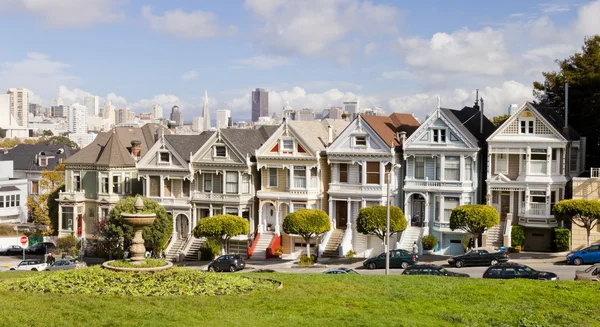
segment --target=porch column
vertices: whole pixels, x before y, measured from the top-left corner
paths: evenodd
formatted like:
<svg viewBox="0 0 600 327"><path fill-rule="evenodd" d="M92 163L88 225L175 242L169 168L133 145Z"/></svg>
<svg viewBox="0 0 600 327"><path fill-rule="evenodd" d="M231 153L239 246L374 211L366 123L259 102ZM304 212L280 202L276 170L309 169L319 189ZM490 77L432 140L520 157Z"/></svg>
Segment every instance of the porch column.
<svg viewBox="0 0 600 327"><path fill-rule="evenodd" d="M528 146L526 149L526 164L525 171L526 175L528 175L530 174L531 158L531 147Z"/></svg>
<svg viewBox="0 0 600 327"><path fill-rule="evenodd" d="M290 179L288 183L288 189L293 189L295 187L294 182L294 173L293 164L290 169L289 167L288 170L290 170L289 179Z"/></svg>
<svg viewBox="0 0 600 327"><path fill-rule="evenodd" d="M549 145L547 148L547 156L546 161L547 165L546 174L548 176L550 176L553 169L552 164L552 149Z"/></svg>
<svg viewBox="0 0 600 327"><path fill-rule="evenodd" d="M528 186L526 186L525 195L525 202L523 210L525 214L528 214L529 212L530 194L530 191Z"/></svg>
<svg viewBox="0 0 600 327"><path fill-rule="evenodd" d="M566 157L566 148L561 148L562 158L562 168L561 173L564 177L565 173L567 164Z"/></svg>
<svg viewBox="0 0 600 327"><path fill-rule="evenodd" d="M412 204L409 208L409 199L414 195L410 195L409 198L405 199L404 206L405 212L404 210L406 221L407 219L407 227L408 227L412 226L412 222L411 224L412 218Z"/></svg>
<svg viewBox="0 0 600 327"><path fill-rule="evenodd" d="M365 185L366 185L367 176L367 172L366 161L363 161L361 164L361 179L363 187Z"/></svg>
<svg viewBox="0 0 600 327"><path fill-rule="evenodd" d="M331 230L336 229L336 220L333 209L333 201L331 197L330 197L328 201L329 201L329 214L330 220L332 223Z"/></svg>
<svg viewBox="0 0 600 327"><path fill-rule="evenodd" d="M379 162L379 167L380 179L379 184L383 186L384 185L386 184L385 171L385 166L383 162Z"/></svg>
<svg viewBox="0 0 600 327"><path fill-rule="evenodd" d="M259 233L262 233L264 228L264 225L262 211L262 205L258 204L260 205L258 212L258 223L259 221L258 229L257 229Z"/></svg>
<svg viewBox="0 0 600 327"><path fill-rule="evenodd" d="M352 223L351 222L353 218L351 214L351 209L352 203L350 199L348 197L347 204L347 228L350 228Z"/></svg>
<svg viewBox="0 0 600 327"><path fill-rule="evenodd" d="M182 236L184 235L179 235L179 234L176 228L177 215L174 211L173 213L173 234L174 238L178 238Z"/></svg>
<svg viewBox="0 0 600 327"><path fill-rule="evenodd" d="M438 219L436 219L440 222L445 221L444 212L444 206L445 208L444 200L444 196L440 195L439 200L439 208L437 208L438 210Z"/></svg>
<svg viewBox="0 0 600 327"><path fill-rule="evenodd" d="M546 188L546 193L545 208L546 216L550 216L552 214L551 211L551 192L550 184L548 184Z"/></svg>
<svg viewBox="0 0 600 327"><path fill-rule="evenodd" d="M459 181L464 181L466 176L465 165L465 157L464 155L460 155L459 160Z"/></svg>
<svg viewBox="0 0 600 327"><path fill-rule="evenodd" d="M275 229L275 233L276 235L280 235L280 212L278 206L275 212L276 222Z"/></svg>
<svg viewBox="0 0 600 327"><path fill-rule="evenodd" d="M430 210L430 200L431 196L428 196L425 200L425 219L424 223L423 236L425 236L429 234L429 230Z"/></svg>
<svg viewBox="0 0 600 327"><path fill-rule="evenodd" d="M63 218L62 209L62 205L59 205L58 223L58 231L60 236L60 230L61 232L63 228L62 223L62 216Z"/></svg>
<svg viewBox="0 0 600 327"><path fill-rule="evenodd" d="M516 191L511 191L509 192L510 196L509 211L509 213L514 213L514 192Z"/></svg>
<svg viewBox="0 0 600 327"><path fill-rule="evenodd" d="M440 154L440 170L438 173L439 179L440 181L444 181L445 179L445 156L444 154Z"/></svg>
<svg viewBox="0 0 600 327"><path fill-rule="evenodd" d="M144 193L146 197L149 197L150 195L150 179L148 175L146 175L145 178L144 182L145 186L145 191Z"/></svg>

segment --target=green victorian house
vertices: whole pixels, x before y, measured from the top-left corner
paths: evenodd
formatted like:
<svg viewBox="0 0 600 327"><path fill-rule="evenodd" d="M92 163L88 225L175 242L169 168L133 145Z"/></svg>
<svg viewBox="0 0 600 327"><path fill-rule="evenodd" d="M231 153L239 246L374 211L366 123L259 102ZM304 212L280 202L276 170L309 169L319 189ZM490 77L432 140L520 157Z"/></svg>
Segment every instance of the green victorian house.
<svg viewBox="0 0 600 327"><path fill-rule="evenodd" d="M110 210L119 200L138 194L143 194L142 183L138 178L136 163L153 145L162 134L171 134L169 130L158 124L147 124L142 127L117 127L108 132L100 133L92 143L64 161L66 167L65 178L65 191L59 192L59 211L58 232L59 236L74 235L80 238L92 238L94 226L99 219L108 217Z"/></svg>

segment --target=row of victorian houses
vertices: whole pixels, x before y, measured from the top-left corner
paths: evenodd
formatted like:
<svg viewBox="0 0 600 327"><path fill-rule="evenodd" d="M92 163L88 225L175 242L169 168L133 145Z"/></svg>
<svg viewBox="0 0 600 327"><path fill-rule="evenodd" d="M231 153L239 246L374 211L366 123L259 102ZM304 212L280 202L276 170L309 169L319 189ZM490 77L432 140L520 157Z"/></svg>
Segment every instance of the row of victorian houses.
<svg viewBox="0 0 600 327"><path fill-rule="evenodd" d="M319 251L326 256L343 256L352 250L362 257L374 255L383 249L380 239L357 233L355 224L360 208L386 204L389 174L392 204L402 208L409 223L408 229L393 239L395 248L408 248L424 235L433 234L440 242L434 253L445 254L461 253L463 232L448 228L451 210L459 205L480 203L493 205L500 213L502 223L483 234L482 244L497 247L510 244L510 227L517 224L527 227L526 247L532 250L549 250L551 246L551 230L559 225L551 213L552 204L568 196L567 188L572 176L578 176L584 169L585 139L563 124L549 109L531 103L511 107L511 117L497 128L483 115L482 105L477 104L458 110L438 108L421 124L411 115L395 113L388 117L360 115L353 120L287 121L278 126L265 126L255 129L221 129L194 135L173 135L168 129L156 124L148 124L140 128L119 127L100 135L89 145L66 160L66 190L60 194L59 233L92 238L94 222L108 216L112 206L121 199L140 194L157 201L173 215L174 232L167 250L170 255L181 253L193 259L202 241L190 235L199 219L219 214L233 214L249 219L251 234L235 239L229 251L246 252L255 257L268 257L280 245L285 255L295 257L304 250L302 238L282 232L282 222L287 214L304 208L321 209L329 214L333 228L319 240Z"/></svg>

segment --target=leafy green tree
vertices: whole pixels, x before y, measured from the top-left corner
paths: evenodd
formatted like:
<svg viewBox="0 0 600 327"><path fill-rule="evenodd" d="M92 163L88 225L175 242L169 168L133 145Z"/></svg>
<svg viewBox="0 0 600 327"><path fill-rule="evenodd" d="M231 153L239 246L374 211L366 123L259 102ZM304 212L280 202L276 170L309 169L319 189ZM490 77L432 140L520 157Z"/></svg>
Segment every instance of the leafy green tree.
<svg viewBox="0 0 600 327"><path fill-rule="evenodd" d="M142 235L145 241L145 247L151 249L158 253L165 248L169 239L173 232L173 218L166 211L163 207L153 200L142 197L144 205L143 213L156 213L156 218L153 224L144 228ZM136 212L134 205L136 199L134 196L121 200L115 204L111 211L104 231L100 231L100 235L111 238L118 233L115 229L122 229L123 245L125 249L131 245L134 234L132 227L125 224L121 216L122 213L132 213Z"/></svg>
<svg viewBox="0 0 600 327"><path fill-rule="evenodd" d="M589 163L593 166L598 166L600 162L600 129L597 128L600 124L600 88L600 35L585 38L581 51L576 53L565 59L556 61L559 71L543 72L544 82L534 82L534 94L540 103L556 108L558 114L564 118L565 96L565 81L569 82L569 124L582 135L587 137Z"/></svg>
<svg viewBox="0 0 600 327"><path fill-rule="evenodd" d="M359 233L375 235L383 241L385 236L386 230L387 210L386 206L372 206L363 208L360 211L356 221L356 228ZM390 237L395 234L404 230L407 228L407 222L401 208L394 206L390 206Z"/></svg>
<svg viewBox="0 0 600 327"><path fill-rule="evenodd" d="M504 115L496 116L492 118L492 123L497 127L504 123L509 117L510 119L510 114L506 114Z"/></svg>
<svg viewBox="0 0 600 327"><path fill-rule="evenodd" d="M43 170L41 174L41 178L37 195L29 195L27 203L28 207L28 211L30 215L30 222L31 222L49 227L42 233L45 235L51 235L53 231L52 221L50 214L48 203L50 201L50 197L64 184L64 164L58 164L54 170ZM56 229L59 226L55 226Z"/></svg>
<svg viewBox="0 0 600 327"><path fill-rule="evenodd" d="M203 237L213 239L218 242L221 248L221 253L225 254L227 244L231 237L247 234L249 233L249 221L243 218L233 215L218 215L200 219L193 231L193 235L198 238Z"/></svg>
<svg viewBox="0 0 600 327"><path fill-rule="evenodd" d="M72 235L68 235L70 236L61 237L57 239L57 247L62 250L63 253L66 253L74 257L77 253L77 249L78 241L76 237Z"/></svg>
<svg viewBox="0 0 600 327"><path fill-rule="evenodd" d="M79 149L78 144L73 141L66 136L53 136L49 138L40 138L39 142L41 143L57 145L63 145L68 146L74 149Z"/></svg>
<svg viewBox="0 0 600 327"><path fill-rule="evenodd" d="M43 136L52 136L54 135L52 131L50 130L44 130L43 132Z"/></svg>
<svg viewBox="0 0 600 327"><path fill-rule="evenodd" d="M8 132L4 129L0 128L0 138L5 138L6 136L6 132Z"/></svg>
<svg viewBox="0 0 600 327"><path fill-rule="evenodd" d="M52 192L48 196L47 200L48 214L50 221L52 229L52 234L57 236L59 228L58 224L59 220L59 204L58 200L60 191L65 191L65 185L63 184L58 187Z"/></svg>
<svg viewBox="0 0 600 327"><path fill-rule="evenodd" d="M494 207L487 205L472 204L470 205L463 205L453 209L450 218L450 229L453 230L460 229L474 236L475 240L475 247L478 247L478 237L484 232L486 228L490 228L499 224L500 221L498 212Z"/></svg>
<svg viewBox="0 0 600 327"><path fill-rule="evenodd" d="M284 218L283 225L283 230L288 234L293 234L300 235L305 240L307 247L307 254L310 258L310 242L311 238L319 236L330 230L331 226L329 216L324 211L316 209L303 209L289 214Z"/></svg>
<svg viewBox="0 0 600 327"><path fill-rule="evenodd" d="M96 238L94 245L96 249L99 253L108 255L108 259L113 260L113 256L120 252L118 250L123 248L123 230L118 226L114 224L109 223L109 219L99 219L94 225L93 233Z"/></svg>
<svg viewBox="0 0 600 327"><path fill-rule="evenodd" d="M553 214L558 219L568 219L574 224L586 230L587 235L587 245L590 246L590 238L591 230L593 230L600 221L600 201L596 200L574 199L570 199L568 200L562 200L555 204L553 208Z"/></svg>

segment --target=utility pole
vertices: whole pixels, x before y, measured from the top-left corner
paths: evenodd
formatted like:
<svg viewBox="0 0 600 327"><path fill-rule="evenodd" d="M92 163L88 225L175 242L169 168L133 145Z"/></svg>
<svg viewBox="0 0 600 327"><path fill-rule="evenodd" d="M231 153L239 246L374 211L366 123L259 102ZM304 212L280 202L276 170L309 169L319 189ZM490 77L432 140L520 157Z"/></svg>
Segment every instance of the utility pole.
<svg viewBox="0 0 600 327"><path fill-rule="evenodd" d="M389 231L390 229L390 204L391 182L391 177L392 171L394 168L393 166L388 173L387 180L387 185L386 218L385 244L386 261L385 262L385 275L389 275L390 264L389 241L390 235Z"/></svg>

